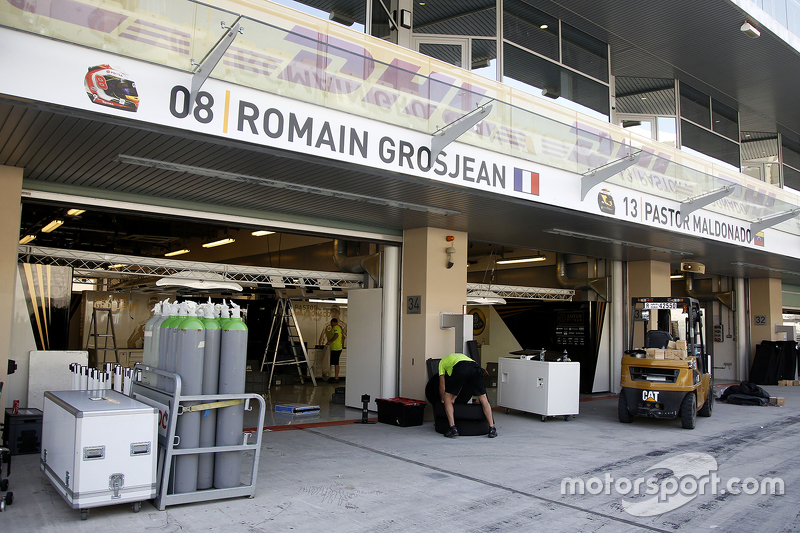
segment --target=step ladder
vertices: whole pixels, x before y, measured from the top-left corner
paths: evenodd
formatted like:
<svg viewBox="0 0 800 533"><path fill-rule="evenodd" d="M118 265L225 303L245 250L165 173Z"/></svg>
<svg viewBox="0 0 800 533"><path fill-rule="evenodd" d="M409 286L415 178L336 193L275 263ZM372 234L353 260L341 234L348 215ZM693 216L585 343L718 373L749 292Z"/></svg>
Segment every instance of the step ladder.
<svg viewBox="0 0 800 533"><path fill-rule="evenodd" d="M97 362L99 365L106 363L106 352L110 351L114 351L115 362L119 365L119 357L111 308L92 308L92 315L89 327L89 331L86 342L85 349L87 351L94 349L98 355ZM106 330L104 334L98 333L98 312L103 313L107 313ZM103 338L104 343L102 348L99 345L99 339ZM108 342L110 338L113 347L109 347ZM99 355L102 351L103 356L101 361ZM94 345L90 346L92 339Z"/></svg>
<svg viewBox="0 0 800 533"><path fill-rule="evenodd" d="M313 366L309 360L306 346L297 324L292 302L289 298L280 298L276 306L260 371L264 372L266 367L269 367L268 390L271 386L276 366L295 365L302 383L306 383L303 370L307 370L308 374L314 386L316 386ZM289 342L292 360L282 361L277 361L282 337Z"/></svg>

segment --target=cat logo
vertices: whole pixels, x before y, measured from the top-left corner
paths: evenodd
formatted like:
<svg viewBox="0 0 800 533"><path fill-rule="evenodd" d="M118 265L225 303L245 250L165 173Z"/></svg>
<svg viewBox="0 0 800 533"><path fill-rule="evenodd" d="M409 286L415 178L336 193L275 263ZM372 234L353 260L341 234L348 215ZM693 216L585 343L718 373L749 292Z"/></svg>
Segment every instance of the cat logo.
<svg viewBox="0 0 800 533"><path fill-rule="evenodd" d="M615 211L614 201L609 190L603 188L598 194L598 204L601 212L604 213L614 215Z"/></svg>
<svg viewBox="0 0 800 533"><path fill-rule="evenodd" d="M643 401L648 401L657 402L658 400L659 391L653 391L643 390L642 393L642 397Z"/></svg>

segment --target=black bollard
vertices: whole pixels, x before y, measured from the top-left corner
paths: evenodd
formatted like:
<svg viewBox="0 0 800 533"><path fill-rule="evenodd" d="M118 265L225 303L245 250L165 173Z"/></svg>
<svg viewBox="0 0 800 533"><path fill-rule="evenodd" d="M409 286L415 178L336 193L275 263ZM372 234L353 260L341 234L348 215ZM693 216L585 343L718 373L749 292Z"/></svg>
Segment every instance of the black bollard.
<svg viewBox="0 0 800 533"><path fill-rule="evenodd" d="M369 413L368 409L368 405L370 401L370 395L365 394L361 396L362 404L362 419L359 421L355 421L355 423L366 424L374 424L377 422L368 420Z"/></svg>

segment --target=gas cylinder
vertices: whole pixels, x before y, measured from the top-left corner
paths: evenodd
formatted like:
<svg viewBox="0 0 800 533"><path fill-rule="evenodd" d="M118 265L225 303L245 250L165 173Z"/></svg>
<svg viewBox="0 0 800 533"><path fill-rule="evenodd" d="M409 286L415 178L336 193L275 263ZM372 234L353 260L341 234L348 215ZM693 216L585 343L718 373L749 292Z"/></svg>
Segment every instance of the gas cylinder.
<svg viewBox="0 0 800 533"><path fill-rule="evenodd" d="M198 396L202 394L205 341L204 323L195 315L195 302L182 302L179 315L185 317L176 326L175 372L181 377L181 396ZM198 468L198 454L176 456L175 462L174 493L196 492L197 488ZM185 412L178 417L176 433L179 437L178 449L193 448L199 447L200 433L200 412ZM200 401L181 402L184 408L197 405Z"/></svg>
<svg viewBox="0 0 800 533"><path fill-rule="evenodd" d="M219 394L243 394L245 389L247 346L248 328L241 319L239 306L232 302L233 309L232 317L222 326L220 348L219 383ZM243 403L219 409L216 430L216 446L226 446L243 444L243 428L244 408ZM238 487L242 461L242 452L220 452L215 454L214 487L219 488Z"/></svg>
<svg viewBox="0 0 800 533"><path fill-rule="evenodd" d="M168 310L167 317L159 326L160 331L159 336L159 349L158 368L162 370L169 370L168 365L171 337L171 333L174 333L174 326L178 320L179 306L177 300L173 303L167 303ZM161 390L165 390L170 391L174 390L173 384L173 380L159 376L157 383L157 387ZM169 371L174 371L174 367L173 369Z"/></svg>
<svg viewBox="0 0 800 533"><path fill-rule="evenodd" d="M202 393L204 395L213 395L218 393L219 377L220 344L221 330L218 322L214 316L214 307L209 297L209 302L203 306L204 314L202 321L205 328L205 340ZM210 409L201 413L200 426L200 447L214 447L216 440L217 409ZM213 488L214 454L199 454L197 489Z"/></svg>

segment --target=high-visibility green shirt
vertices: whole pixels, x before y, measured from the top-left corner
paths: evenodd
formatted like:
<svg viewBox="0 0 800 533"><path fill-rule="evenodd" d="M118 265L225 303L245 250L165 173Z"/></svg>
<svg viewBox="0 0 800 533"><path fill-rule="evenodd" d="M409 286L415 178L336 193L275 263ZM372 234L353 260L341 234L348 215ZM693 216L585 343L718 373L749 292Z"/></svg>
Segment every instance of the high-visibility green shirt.
<svg viewBox="0 0 800 533"><path fill-rule="evenodd" d="M334 340L332 340L330 346L331 350L338 351L343 349L343 333L341 328L338 324L332 327L330 332L328 336L329 340L333 339L338 332L338 337Z"/></svg>
<svg viewBox="0 0 800 533"><path fill-rule="evenodd" d="M439 375L452 375L452 371L454 366L458 363L462 361L474 361L466 355L459 353L455 353L447 356L440 360L439 367Z"/></svg>

